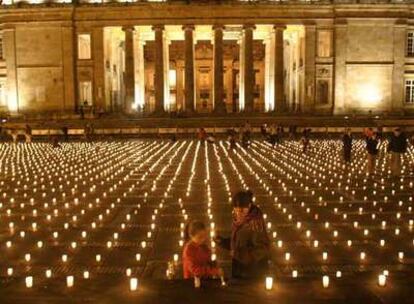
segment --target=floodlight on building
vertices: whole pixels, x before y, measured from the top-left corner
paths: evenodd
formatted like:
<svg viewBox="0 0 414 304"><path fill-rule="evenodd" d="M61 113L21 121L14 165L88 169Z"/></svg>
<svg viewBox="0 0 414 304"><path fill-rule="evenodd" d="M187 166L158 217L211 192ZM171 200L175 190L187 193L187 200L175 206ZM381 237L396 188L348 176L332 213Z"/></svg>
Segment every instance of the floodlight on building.
<svg viewBox="0 0 414 304"><path fill-rule="evenodd" d="M382 95L379 88L375 84L369 83L364 83L366 84L361 84L358 89L358 98L362 105L369 108L378 105L382 100Z"/></svg>

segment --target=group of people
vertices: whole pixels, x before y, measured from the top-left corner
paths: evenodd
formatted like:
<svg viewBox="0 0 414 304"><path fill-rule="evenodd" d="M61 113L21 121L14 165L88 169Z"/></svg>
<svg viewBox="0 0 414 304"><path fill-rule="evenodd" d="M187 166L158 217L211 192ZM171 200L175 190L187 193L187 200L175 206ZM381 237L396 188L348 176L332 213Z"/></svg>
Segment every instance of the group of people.
<svg viewBox="0 0 414 304"><path fill-rule="evenodd" d="M388 139L388 143L387 150L391 155L390 167L392 176L398 178L401 174L401 161L403 154L407 152L409 142L408 138L400 127L396 127ZM367 164L366 168L367 174L372 175L375 173L376 166L376 162L382 138L382 132L376 131L372 128L368 128L364 130L365 146L367 154ZM345 162L349 163L351 161L353 137L350 129L347 129L342 137L343 147L343 157Z"/></svg>
<svg viewBox="0 0 414 304"><path fill-rule="evenodd" d="M238 279L255 279L263 277L267 273L271 254L271 250L270 241L261 209L253 203L253 193L249 191L240 191L234 195L232 202L233 208L232 214L233 218L231 229L231 234L229 237L217 236L212 240L220 247L230 251L232 259L232 277ZM195 277L202 278L211 278L223 276L223 271L215 262L211 260L211 250L209 246L209 236L206 225L200 221L192 221L187 225L185 234L186 242L184 247L182 256L183 264L183 275L186 280Z"/></svg>
<svg viewBox="0 0 414 304"><path fill-rule="evenodd" d="M282 126L279 126L275 124L273 124L269 126L267 124L263 124L260 129L261 130L261 134L265 140L266 140L273 146L280 143L282 139L284 130Z"/></svg>
<svg viewBox="0 0 414 304"><path fill-rule="evenodd" d="M239 135L240 144L244 148L248 148L250 144L252 131L249 121L247 121L244 125L240 127L238 132L233 128L227 130L227 134L230 145L230 149L235 149L237 146L237 135ZM204 142L213 143L215 142L215 137L207 132L203 127L199 128L197 133L197 137L200 142Z"/></svg>

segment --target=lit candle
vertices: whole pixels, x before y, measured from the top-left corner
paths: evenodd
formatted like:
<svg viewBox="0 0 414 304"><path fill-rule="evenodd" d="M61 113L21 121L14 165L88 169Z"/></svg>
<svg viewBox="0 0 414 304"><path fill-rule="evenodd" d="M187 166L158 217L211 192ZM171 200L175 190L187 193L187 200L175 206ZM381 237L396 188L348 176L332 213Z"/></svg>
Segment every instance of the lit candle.
<svg viewBox="0 0 414 304"><path fill-rule="evenodd" d="M68 288L69 288L73 287L74 283L74 276L67 276L66 279L66 283Z"/></svg>
<svg viewBox="0 0 414 304"><path fill-rule="evenodd" d="M285 254L285 260L288 261L289 261L291 256L289 252L288 252L286 253Z"/></svg>
<svg viewBox="0 0 414 304"><path fill-rule="evenodd" d="M136 291L138 287L138 279L136 278L130 278L130 290L132 291Z"/></svg>
<svg viewBox="0 0 414 304"><path fill-rule="evenodd" d="M360 254L360 258L361 260L365 260L366 255L365 252L361 252Z"/></svg>
<svg viewBox="0 0 414 304"><path fill-rule="evenodd" d="M341 278L342 276L342 272L340 271L336 271L336 276L337 278Z"/></svg>
<svg viewBox="0 0 414 304"><path fill-rule="evenodd" d="M382 287L384 287L386 284L386 275L382 274L381 273L378 277L378 285Z"/></svg>
<svg viewBox="0 0 414 304"><path fill-rule="evenodd" d="M27 288L32 288L33 286L33 277L31 276L29 276L25 278L25 284Z"/></svg>
<svg viewBox="0 0 414 304"><path fill-rule="evenodd" d="M324 288L328 288L329 286L329 276L326 276L326 275L322 277L322 283Z"/></svg>
<svg viewBox="0 0 414 304"><path fill-rule="evenodd" d="M265 282L265 286L266 290L271 290L273 287L273 277L266 277Z"/></svg>

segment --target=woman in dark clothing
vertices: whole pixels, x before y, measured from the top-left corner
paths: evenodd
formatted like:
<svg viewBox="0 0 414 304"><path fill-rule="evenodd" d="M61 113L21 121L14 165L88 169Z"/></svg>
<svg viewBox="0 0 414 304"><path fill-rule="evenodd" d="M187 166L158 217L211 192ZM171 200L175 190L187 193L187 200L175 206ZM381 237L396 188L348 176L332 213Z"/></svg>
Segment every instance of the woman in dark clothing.
<svg viewBox="0 0 414 304"><path fill-rule="evenodd" d="M303 154L306 154L307 151L309 146L310 141L310 137L311 129L305 128L303 132L303 135L301 140L302 144L302 150Z"/></svg>
<svg viewBox="0 0 414 304"><path fill-rule="evenodd" d="M373 174L375 170L375 165L376 157L378 153L378 149L379 141L375 132L372 136L366 138L366 149L368 154L367 165L367 173L369 174Z"/></svg>
<svg viewBox="0 0 414 304"><path fill-rule="evenodd" d="M352 143L352 135L349 129L348 129L345 134L344 134L342 139L343 143L344 160L347 162L351 162Z"/></svg>
<svg viewBox="0 0 414 304"><path fill-rule="evenodd" d="M408 143L407 138L400 128L395 128L389 140L388 150L391 154L391 172L393 177L400 177L401 173L401 160L404 153L406 153L408 147Z"/></svg>
<svg viewBox="0 0 414 304"><path fill-rule="evenodd" d="M252 203L253 194L249 191L240 191L233 198L233 216L232 233L230 238L225 238L218 236L215 240L220 247L231 251L232 259L232 276L235 278L250 279L262 278L267 273L270 256L270 242L263 217L262 210Z"/></svg>

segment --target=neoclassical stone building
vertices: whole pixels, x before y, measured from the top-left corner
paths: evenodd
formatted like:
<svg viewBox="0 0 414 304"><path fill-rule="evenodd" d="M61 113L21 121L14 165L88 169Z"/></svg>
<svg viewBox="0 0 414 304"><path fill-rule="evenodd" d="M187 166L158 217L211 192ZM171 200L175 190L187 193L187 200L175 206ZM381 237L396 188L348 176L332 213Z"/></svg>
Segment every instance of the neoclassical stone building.
<svg viewBox="0 0 414 304"><path fill-rule="evenodd" d="M1 12L0 110L12 113L26 113L49 112L73 113L82 108L102 112L150 113L176 112L199 113L269 112L274 113L344 114L355 113L414 113L414 7L409 0L374 1L360 0L335 0L327 1L277 0L245 1L241 0L203 1L146 0L128 1L82 0L78 2L31 0L26 1L3 0Z"/></svg>

